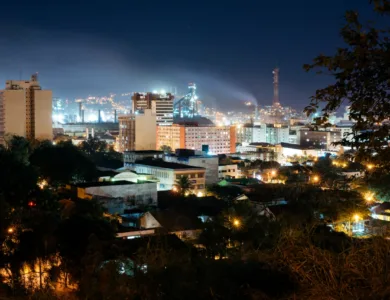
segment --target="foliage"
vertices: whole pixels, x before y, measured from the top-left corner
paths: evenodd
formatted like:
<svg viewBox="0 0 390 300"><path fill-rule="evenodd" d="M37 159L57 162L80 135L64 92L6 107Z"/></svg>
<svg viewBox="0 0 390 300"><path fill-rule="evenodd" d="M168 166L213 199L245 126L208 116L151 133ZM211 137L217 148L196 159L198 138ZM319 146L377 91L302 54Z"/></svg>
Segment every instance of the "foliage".
<svg viewBox="0 0 390 300"><path fill-rule="evenodd" d="M390 31L388 27L381 29L375 28L372 22L365 25L360 21L357 12L349 11L345 14L346 24L340 31L342 37L346 45L338 50L334 56L319 55L311 65L304 65L305 70L321 69L318 73L330 74L336 81L327 87L317 90L315 95L311 99L311 103L305 110L309 115L321 109L324 116L317 119L317 124L327 124L330 115L339 109L342 104L348 105L350 110L350 119L354 122L352 135L342 139L342 144L350 146L357 150L355 157L359 161L371 161L380 166L386 166L390 165L388 141L390 127L387 121L390 113L390 101L388 72L390 65L390 56L388 55L390 43L389 36ZM372 4L376 13L387 17L390 12L390 2L386 0L374 0Z"/></svg>
<svg viewBox="0 0 390 300"><path fill-rule="evenodd" d="M88 137L88 139L82 142L79 147L84 152L89 155L94 154L98 152L103 152L107 151L108 146L106 142L99 139L95 137Z"/></svg>
<svg viewBox="0 0 390 300"><path fill-rule="evenodd" d="M30 163L35 167L36 167L41 177L43 178L52 185L69 183L72 182L78 182L93 179L96 173L96 169L93 163L70 142L61 142L56 145L44 145L37 148L32 154L30 158Z"/></svg>
<svg viewBox="0 0 390 300"><path fill-rule="evenodd" d="M172 153L172 148L170 146L166 145L162 145L160 148L160 150L164 152L165 153Z"/></svg>
<svg viewBox="0 0 390 300"><path fill-rule="evenodd" d="M181 196L184 196L189 193L192 187L192 184L188 176L181 176L180 178L176 180L176 182L175 186L179 192Z"/></svg>
<svg viewBox="0 0 390 300"><path fill-rule="evenodd" d="M334 186L335 182L342 179L341 170L341 168L337 167L332 164L332 161L328 152L325 156L318 159L314 166L313 171L314 174L319 176L319 179L321 183L322 184L329 188Z"/></svg>

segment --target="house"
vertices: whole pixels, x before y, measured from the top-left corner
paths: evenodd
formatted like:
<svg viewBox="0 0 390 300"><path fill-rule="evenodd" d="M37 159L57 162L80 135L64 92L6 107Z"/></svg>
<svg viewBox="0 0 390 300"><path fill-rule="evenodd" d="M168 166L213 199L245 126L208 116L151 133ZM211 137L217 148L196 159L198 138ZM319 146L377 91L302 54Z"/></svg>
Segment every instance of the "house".
<svg viewBox="0 0 390 300"><path fill-rule="evenodd" d="M96 199L103 204L110 214L123 213L125 209L137 205L157 205L157 183L145 181L136 183L127 181L104 181L102 182L91 182L78 184L72 187L76 191L78 199Z"/></svg>
<svg viewBox="0 0 390 300"><path fill-rule="evenodd" d="M372 212L371 216L372 218L384 221L390 222L390 202L384 202L379 205L372 208L371 211Z"/></svg>
<svg viewBox="0 0 390 300"><path fill-rule="evenodd" d="M146 212L140 219L140 229L158 229L159 231L166 232L177 235L181 239L194 239L198 237L201 232L202 225L202 221L194 215L179 213L173 210L164 210L166 211Z"/></svg>
<svg viewBox="0 0 390 300"><path fill-rule="evenodd" d="M218 167L218 177L219 179L230 178L238 178L239 176L239 172L237 164L219 164Z"/></svg>

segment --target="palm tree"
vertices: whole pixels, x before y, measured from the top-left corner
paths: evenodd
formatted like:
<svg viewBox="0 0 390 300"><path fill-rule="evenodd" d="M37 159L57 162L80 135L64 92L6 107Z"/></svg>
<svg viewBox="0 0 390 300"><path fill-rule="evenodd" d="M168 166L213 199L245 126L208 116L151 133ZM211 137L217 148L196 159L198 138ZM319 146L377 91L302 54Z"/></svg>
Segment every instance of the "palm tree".
<svg viewBox="0 0 390 300"><path fill-rule="evenodd" d="M189 179L188 176L181 176L176 182L175 186L179 192L181 196L185 196L186 194L186 193L190 191L192 187L192 184Z"/></svg>

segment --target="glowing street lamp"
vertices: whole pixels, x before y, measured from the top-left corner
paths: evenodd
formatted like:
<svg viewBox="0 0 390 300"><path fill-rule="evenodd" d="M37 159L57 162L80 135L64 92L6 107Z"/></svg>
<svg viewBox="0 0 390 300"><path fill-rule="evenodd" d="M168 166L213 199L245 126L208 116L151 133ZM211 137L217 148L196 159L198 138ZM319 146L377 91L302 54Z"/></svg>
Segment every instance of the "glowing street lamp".
<svg viewBox="0 0 390 300"><path fill-rule="evenodd" d="M372 164L368 164L367 167L368 170L372 170L374 167L374 165Z"/></svg>
<svg viewBox="0 0 390 300"><path fill-rule="evenodd" d="M11 227L6 231L10 234L12 234L14 232L14 228Z"/></svg>
<svg viewBox="0 0 390 300"><path fill-rule="evenodd" d="M238 228L240 225L241 224L239 220L235 218L233 221L233 225Z"/></svg>
<svg viewBox="0 0 390 300"><path fill-rule="evenodd" d="M354 222L358 222L360 220L360 216L357 214L356 213L353 217L353 219L356 221Z"/></svg>
<svg viewBox="0 0 390 300"><path fill-rule="evenodd" d="M314 183L318 183L320 179L319 180L319 176L315 175L313 178L313 181Z"/></svg>
<svg viewBox="0 0 390 300"><path fill-rule="evenodd" d="M276 176L276 172L277 174L276 170L272 170L271 173L272 176Z"/></svg>
<svg viewBox="0 0 390 300"><path fill-rule="evenodd" d="M368 202L372 202L374 199L374 193L372 192L366 192L364 195L364 199Z"/></svg>

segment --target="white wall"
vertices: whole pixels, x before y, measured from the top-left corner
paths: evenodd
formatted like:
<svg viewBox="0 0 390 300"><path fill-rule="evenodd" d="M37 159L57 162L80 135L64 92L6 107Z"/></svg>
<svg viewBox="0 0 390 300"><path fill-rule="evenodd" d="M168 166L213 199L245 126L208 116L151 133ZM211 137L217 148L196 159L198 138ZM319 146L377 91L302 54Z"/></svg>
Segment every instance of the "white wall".
<svg viewBox="0 0 390 300"><path fill-rule="evenodd" d="M146 109L143 114L135 114L135 150L156 150L156 132L157 128L156 121L156 115L152 113L152 110Z"/></svg>

